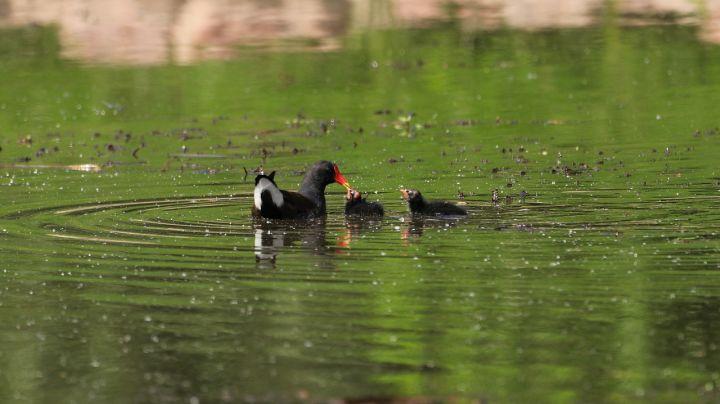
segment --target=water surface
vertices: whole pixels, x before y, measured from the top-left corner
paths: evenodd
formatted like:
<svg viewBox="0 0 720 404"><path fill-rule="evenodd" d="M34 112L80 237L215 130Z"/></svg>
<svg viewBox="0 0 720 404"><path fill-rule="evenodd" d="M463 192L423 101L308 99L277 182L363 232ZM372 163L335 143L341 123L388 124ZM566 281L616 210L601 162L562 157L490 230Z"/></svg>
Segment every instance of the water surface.
<svg viewBox="0 0 720 404"><path fill-rule="evenodd" d="M179 402L325 400L368 397L485 399L496 401L717 401L720 376L720 240L720 176L716 159L720 154L720 48L698 41L697 28L672 25L622 28L611 21L588 28L534 32L499 31L468 34L450 21L419 29L371 31L343 36L333 51L241 49L231 60L149 66L83 64L60 56L56 31L43 27L7 28L0 34L0 324L1 401L126 401ZM310 223L254 223L250 217L254 168L276 170L279 185L296 189L306 167L322 158L335 160L354 186L385 205L387 217L379 221L348 220L342 216L343 188L328 187L328 218ZM464 203L471 215L463 220L417 220L409 217L397 191L402 186L419 188L429 197ZM490 202L496 188L501 201Z"/></svg>

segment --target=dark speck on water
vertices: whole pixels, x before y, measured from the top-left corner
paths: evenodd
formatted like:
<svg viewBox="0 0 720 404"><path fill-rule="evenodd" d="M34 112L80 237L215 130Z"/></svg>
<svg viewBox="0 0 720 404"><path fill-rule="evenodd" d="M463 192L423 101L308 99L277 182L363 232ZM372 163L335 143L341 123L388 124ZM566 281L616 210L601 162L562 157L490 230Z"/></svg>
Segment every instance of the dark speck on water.
<svg viewBox="0 0 720 404"><path fill-rule="evenodd" d="M524 190L520 192L519 197L522 203L525 199L528 195L528 193Z"/></svg>

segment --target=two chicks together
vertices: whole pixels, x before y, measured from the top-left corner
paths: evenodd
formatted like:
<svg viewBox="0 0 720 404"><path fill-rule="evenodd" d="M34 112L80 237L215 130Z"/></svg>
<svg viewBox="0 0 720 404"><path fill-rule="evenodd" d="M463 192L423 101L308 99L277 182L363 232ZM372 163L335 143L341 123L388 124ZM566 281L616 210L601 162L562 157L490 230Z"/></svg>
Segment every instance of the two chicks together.
<svg viewBox="0 0 720 404"><path fill-rule="evenodd" d="M467 215L467 211L461 207L451 203L443 201L427 201L418 190L412 189L401 189L402 198L407 202L411 213L415 215L438 216L463 216ZM347 188L346 198L345 215L370 216L382 216L384 213L384 208L380 203L374 202L367 202L360 192L351 188Z"/></svg>

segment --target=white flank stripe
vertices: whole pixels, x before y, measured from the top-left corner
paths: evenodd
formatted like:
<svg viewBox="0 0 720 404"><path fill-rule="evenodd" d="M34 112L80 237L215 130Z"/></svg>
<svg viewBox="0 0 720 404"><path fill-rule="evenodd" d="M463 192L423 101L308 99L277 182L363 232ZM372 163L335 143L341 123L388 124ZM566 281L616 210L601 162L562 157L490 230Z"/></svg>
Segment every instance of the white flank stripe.
<svg viewBox="0 0 720 404"><path fill-rule="evenodd" d="M261 196L263 191L268 190L271 194L272 200L276 207L281 207L284 203L283 196L279 189L269 180L263 177L256 186L254 190L254 202L256 209L260 210L262 207L262 200Z"/></svg>

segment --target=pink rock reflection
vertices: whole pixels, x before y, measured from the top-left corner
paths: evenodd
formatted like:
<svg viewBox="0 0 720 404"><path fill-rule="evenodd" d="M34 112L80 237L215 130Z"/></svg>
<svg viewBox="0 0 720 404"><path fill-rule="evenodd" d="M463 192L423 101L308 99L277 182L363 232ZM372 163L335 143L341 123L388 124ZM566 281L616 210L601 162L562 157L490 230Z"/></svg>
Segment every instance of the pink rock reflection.
<svg viewBox="0 0 720 404"><path fill-rule="evenodd" d="M0 26L7 27L37 24L57 26L64 57L92 63L134 64L189 63L201 60L233 57L239 46L261 46L271 49L290 46L319 51L337 49L344 35L376 29L425 26L439 20L457 18L463 30L470 32L496 29L504 27L522 30L532 30L588 26L597 23L607 2L603 0L457 0L450 6L446 0L357 0L335 1L313 0L186 0L46 0L0 0ZM701 25L701 39L720 44L720 0L618 0L612 9L620 18L621 23L653 23L672 15L675 23Z"/></svg>

